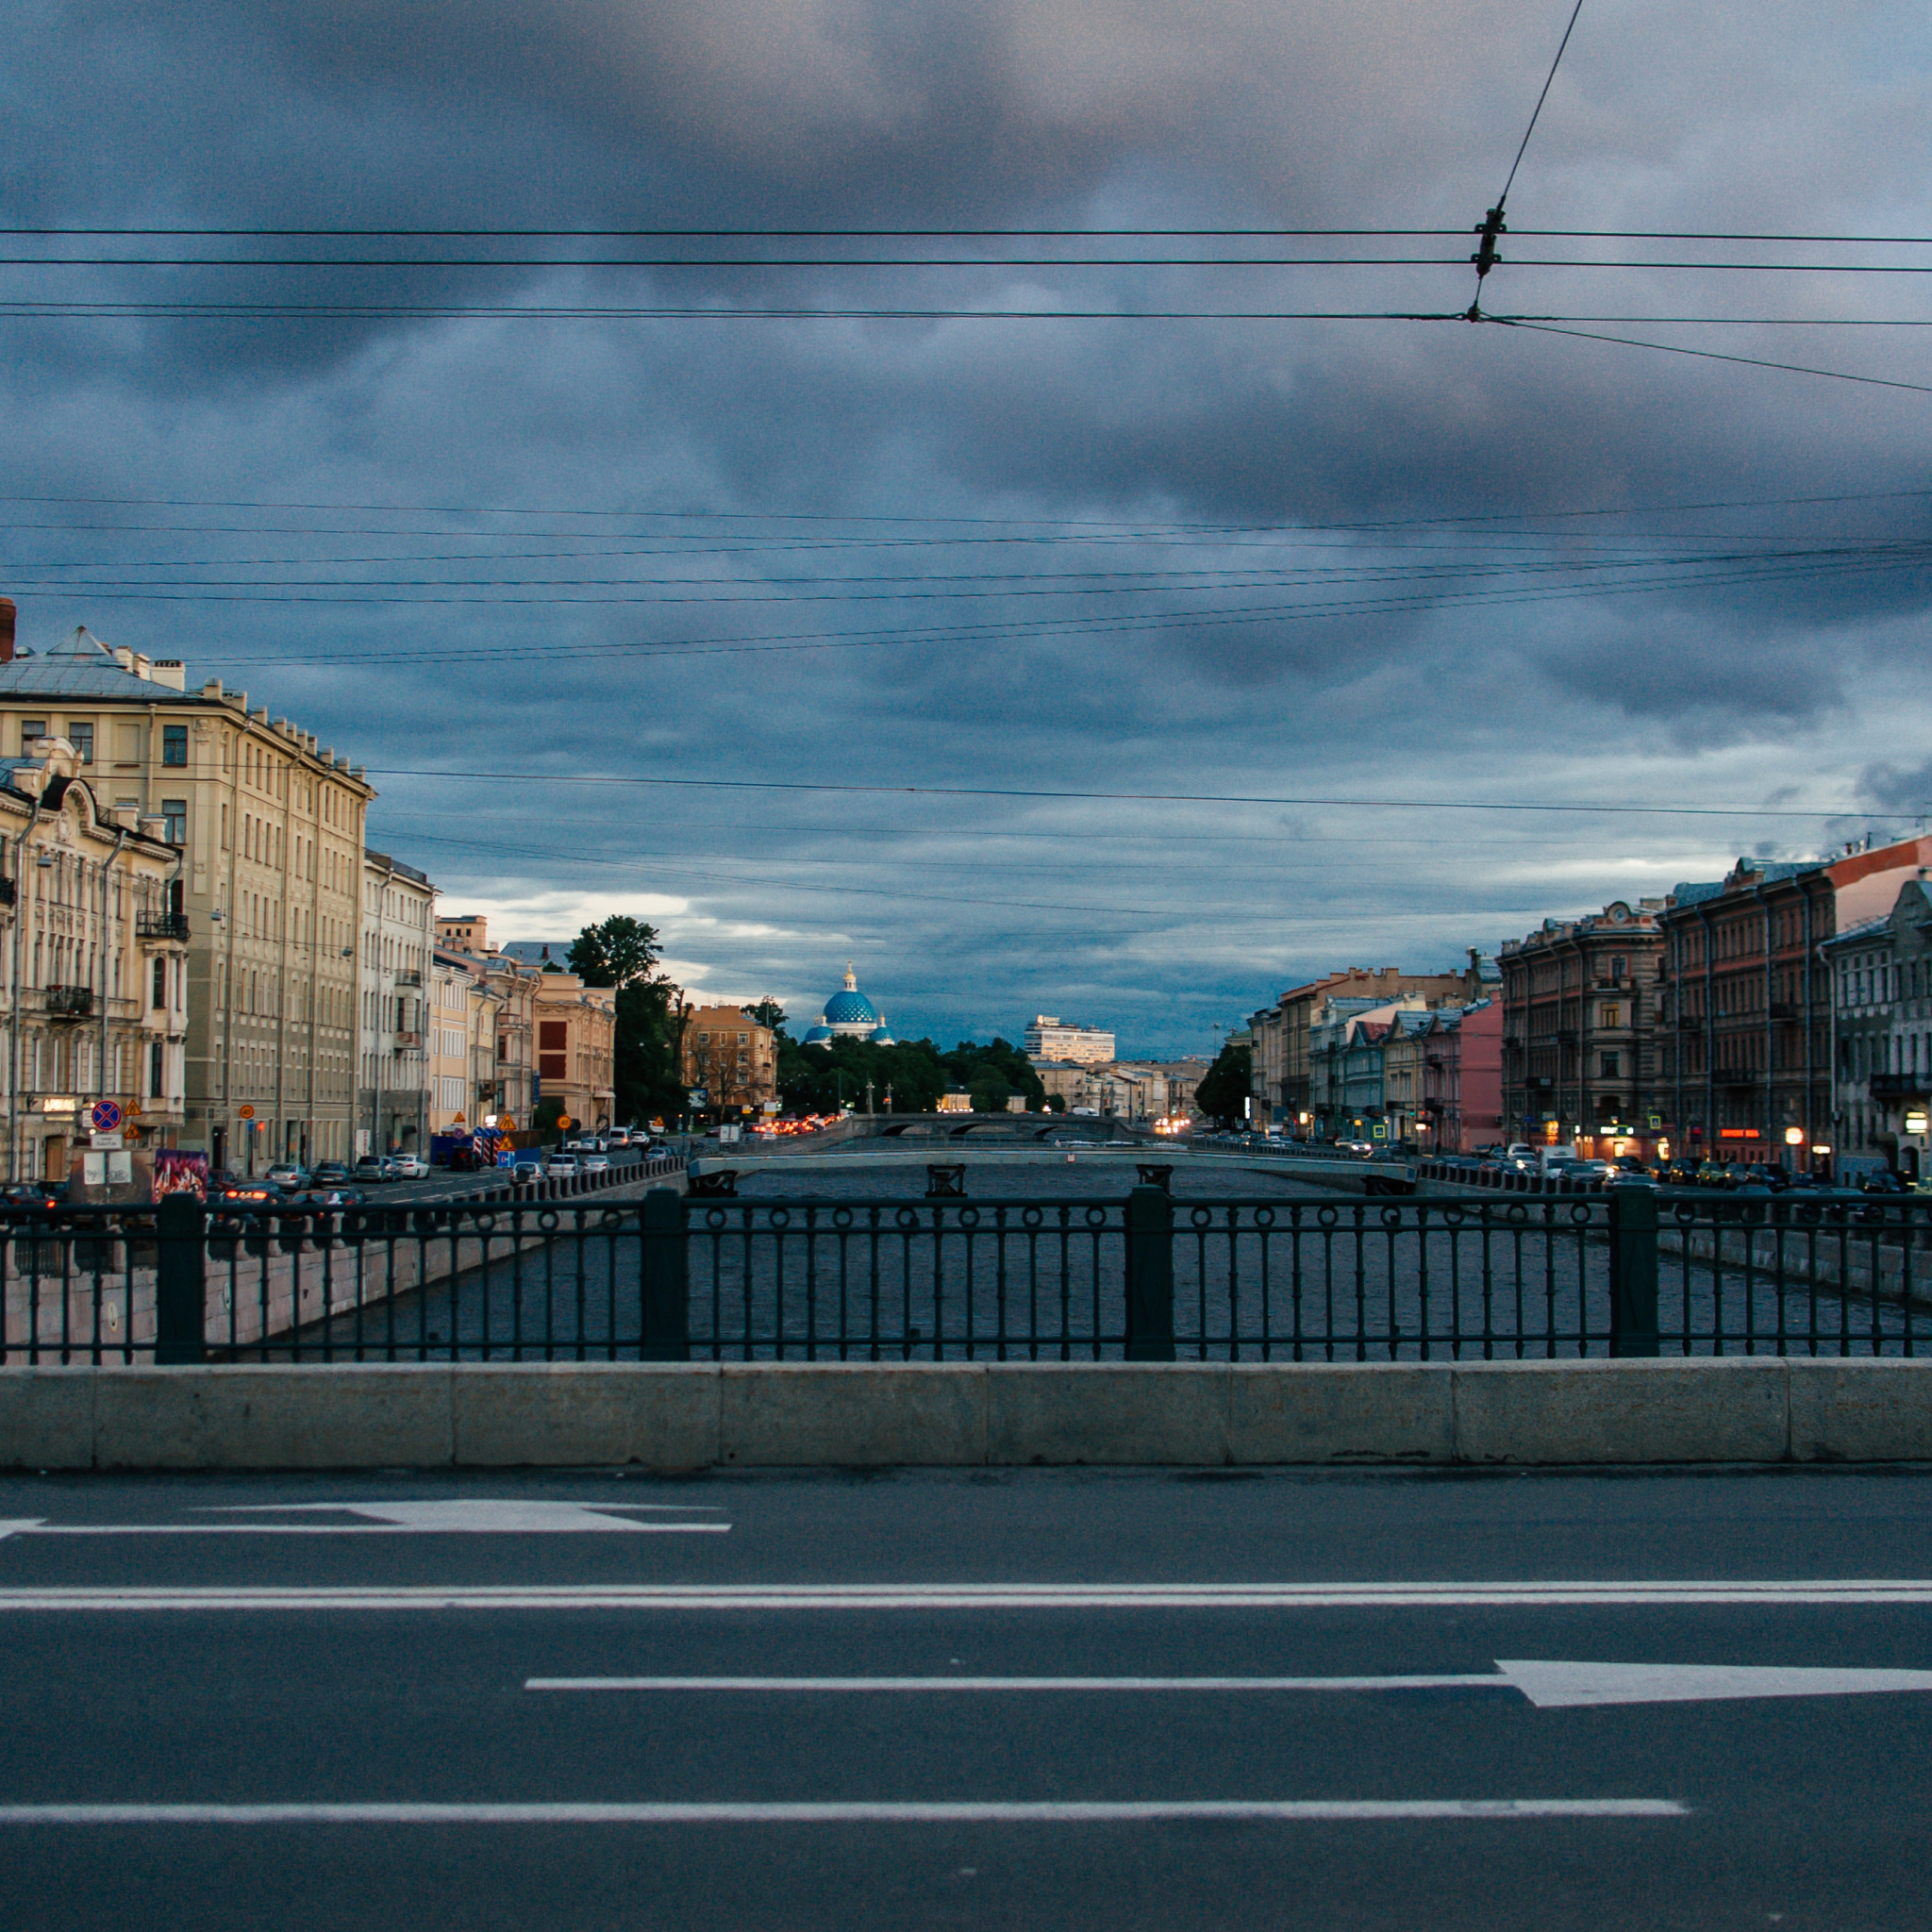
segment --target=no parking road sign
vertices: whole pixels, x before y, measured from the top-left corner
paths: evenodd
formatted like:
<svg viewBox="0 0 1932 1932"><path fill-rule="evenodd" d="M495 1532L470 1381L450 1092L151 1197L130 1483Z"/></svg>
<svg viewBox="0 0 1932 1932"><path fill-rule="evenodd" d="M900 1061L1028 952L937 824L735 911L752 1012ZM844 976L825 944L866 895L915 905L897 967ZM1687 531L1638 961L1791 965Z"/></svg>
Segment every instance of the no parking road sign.
<svg viewBox="0 0 1932 1932"><path fill-rule="evenodd" d="M113 1133L121 1128L124 1119L123 1110L119 1105L111 1100L104 1099L94 1103L91 1110L91 1122L93 1130L98 1133Z"/></svg>

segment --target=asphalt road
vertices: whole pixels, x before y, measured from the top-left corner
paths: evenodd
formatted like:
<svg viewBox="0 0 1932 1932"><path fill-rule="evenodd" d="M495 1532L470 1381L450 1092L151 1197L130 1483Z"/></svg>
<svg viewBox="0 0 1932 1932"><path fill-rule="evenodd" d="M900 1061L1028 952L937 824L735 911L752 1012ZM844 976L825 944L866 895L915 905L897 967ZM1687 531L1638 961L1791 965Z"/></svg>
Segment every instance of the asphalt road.
<svg viewBox="0 0 1932 1932"><path fill-rule="evenodd" d="M656 1478L617 1474L5 1479L0 1485L6 1751L0 1798L8 1923L24 1926L643 1928L1127 1927L1897 1927L1923 1923L1932 1675L1932 1470L1589 1474L990 1472ZM1905 1678L1805 1678L1817 1670L1918 1673Z"/></svg>

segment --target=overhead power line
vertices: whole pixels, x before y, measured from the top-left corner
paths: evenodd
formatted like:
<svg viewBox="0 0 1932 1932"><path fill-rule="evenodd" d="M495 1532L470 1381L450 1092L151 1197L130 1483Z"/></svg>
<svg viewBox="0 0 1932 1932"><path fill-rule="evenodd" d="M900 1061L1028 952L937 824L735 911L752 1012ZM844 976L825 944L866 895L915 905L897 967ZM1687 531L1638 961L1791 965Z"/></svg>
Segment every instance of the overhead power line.
<svg viewBox="0 0 1932 1932"><path fill-rule="evenodd" d="M1856 383L1932 394L1932 384L1916 383L1689 347L1684 345L1648 342L1580 329L1494 316L1483 316L1484 321L1543 333L1614 343L1649 350Z"/></svg>
<svg viewBox="0 0 1932 1932"><path fill-rule="evenodd" d="M1196 793L1035 788L862 784L818 781L758 780L630 774L598 774L368 766L370 775L503 784L554 784L594 787L656 788L904 796L1058 800L1069 802L1241 805L1363 809L1410 809L1479 812L1638 815L1689 818L1807 819L1824 818L1890 823L1909 814L1909 810L1880 812L1843 810L1830 807L1771 808L1563 801L1512 801L1231 793Z"/></svg>
<svg viewBox="0 0 1932 1932"><path fill-rule="evenodd" d="M1455 239L1468 232L1461 226L1336 226L1103 225L1018 227L439 227L208 225L85 226L0 226L0 237L317 240L541 240L563 241L888 240L1289 239ZM1584 229L1531 227L1513 230L1519 238L1932 246L1932 235L1891 235L1864 232Z"/></svg>

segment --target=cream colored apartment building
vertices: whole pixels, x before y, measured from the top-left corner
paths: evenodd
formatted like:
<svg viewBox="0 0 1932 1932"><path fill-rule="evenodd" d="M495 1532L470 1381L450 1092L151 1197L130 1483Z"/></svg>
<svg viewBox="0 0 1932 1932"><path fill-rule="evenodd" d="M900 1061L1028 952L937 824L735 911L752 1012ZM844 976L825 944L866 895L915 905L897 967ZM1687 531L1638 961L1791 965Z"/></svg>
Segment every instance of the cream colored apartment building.
<svg viewBox="0 0 1932 1932"><path fill-rule="evenodd" d="M94 1107L108 1101L120 1110L124 1148L176 1146L183 1127L183 1084L188 1020L188 948L175 897L180 855L163 839L160 821L104 810L66 741L42 739L25 758L0 758L0 838L7 870L0 874L0 1008L6 1015L4 1160L8 1178L67 1180L72 1151L92 1145Z"/></svg>
<svg viewBox="0 0 1932 1932"><path fill-rule="evenodd" d="M561 1100L565 1116L577 1125L591 1128L611 1124L614 1101L615 992L609 989L587 988L576 974L542 970L533 1007L537 1040L537 1105Z"/></svg>
<svg viewBox="0 0 1932 1932"><path fill-rule="evenodd" d="M424 874L380 852L365 849L362 869L363 885L358 991L359 1066L355 1142L358 1153L427 1152L431 1091L425 1048L426 975L434 947L436 889Z"/></svg>
<svg viewBox="0 0 1932 1932"><path fill-rule="evenodd" d="M704 1089L707 1096L700 1112L740 1115L745 1110L760 1111L765 1102L777 1099L775 1035L742 1009L732 1008L698 1008L688 1012L682 1039L681 1078L689 1090Z"/></svg>
<svg viewBox="0 0 1932 1932"><path fill-rule="evenodd" d="M469 1125L508 1122L510 1131L528 1129L536 1093L536 1004L543 974L539 968L490 949L486 919L478 914L435 920L440 961L467 973L472 980L470 1006Z"/></svg>
<svg viewBox="0 0 1932 1932"><path fill-rule="evenodd" d="M353 1150L359 1042L358 977L364 817L373 791L360 771L286 719L211 680L190 691L183 663L108 647L82 629L57 646L25 657L14 655L9 620L0 620L0 757L17 758L49 735L71 742L80 773L105 816L155 820L181 855L179 919L189 936L183 1146L207 1150L215 1165L261 1167L275 1158L346 1158Z"/></svg>

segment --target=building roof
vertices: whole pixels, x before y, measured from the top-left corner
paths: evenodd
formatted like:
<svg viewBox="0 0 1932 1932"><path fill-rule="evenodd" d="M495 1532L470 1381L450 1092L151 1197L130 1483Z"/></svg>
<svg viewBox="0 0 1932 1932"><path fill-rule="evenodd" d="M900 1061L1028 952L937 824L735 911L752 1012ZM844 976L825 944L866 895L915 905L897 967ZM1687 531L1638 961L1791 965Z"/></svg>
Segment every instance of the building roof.
<svg viewBox="0 0 1932 1932"><path fill-rule="evenodd" d="M41 652L21 654L0 666L0 696L94 697L153 703L200 702L200 693L189 694L124 668L108 648L82 627L64 641Z"/></svg>
<svg viewBox="0 0 1932 1932"><path fill-rule="evenodd" d="M365 846L364 857L366 863L381 868L394 875L405 878L426 887L430 884L425 874L383 853Z"/></svg>
<svg viewBox="0 0 1932 1932"><path fill-rule="evenodd" d="M1893 914L1886 913L1859 923L1836 933L1832 938L1822 942L1823 949L1834 949L1847 943L1863 941L1884 935L1890 935L1893 928Z"/></svg>

